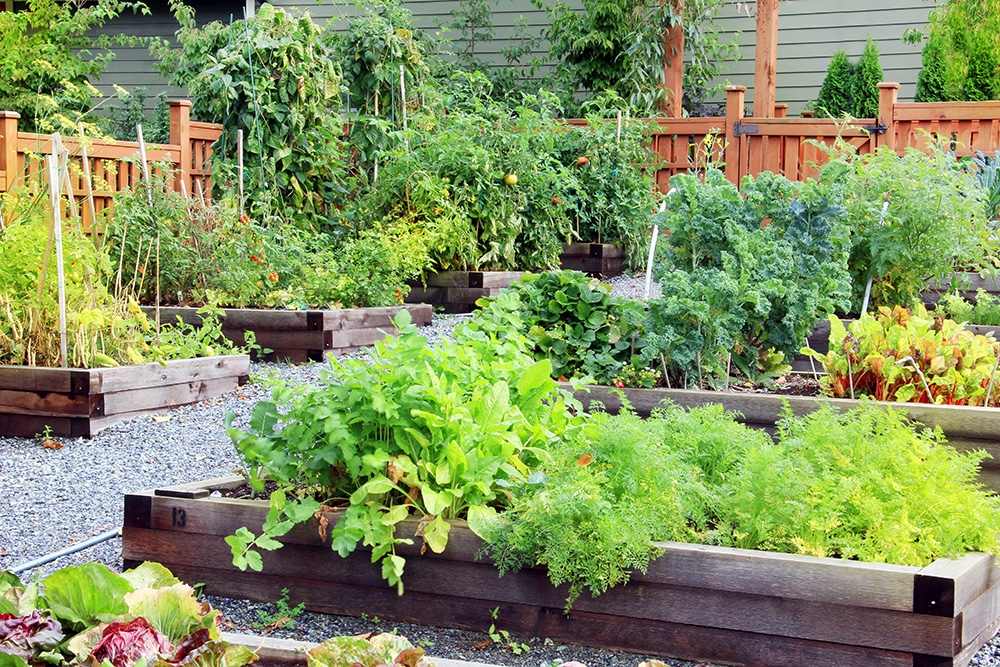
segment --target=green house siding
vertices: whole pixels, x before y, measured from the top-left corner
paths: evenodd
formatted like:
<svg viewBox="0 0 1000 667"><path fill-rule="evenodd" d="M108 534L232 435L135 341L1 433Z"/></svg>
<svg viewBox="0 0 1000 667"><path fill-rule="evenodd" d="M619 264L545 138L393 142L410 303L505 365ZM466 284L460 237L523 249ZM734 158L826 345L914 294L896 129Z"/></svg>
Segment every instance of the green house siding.
<svg viewBox="0 0 1000 667"><path fill-rule="evenodd" d="M842 48L853 61L859 57L869 36L877 39L886 80L901 82L900 99L911 101L920 64L920 48L902 43L901 36L906 28L926 26L932 3L927 0L787 0L780 3L778 56L777 101L789 103L789 114L797 114L817 94L831 56ZM151 106L156 94L162 91L175 98L184 92L170 88L154 71L155 63L146 49L121 49L98 86L109 93L113 82L125 87L142 86L148 87ZM717 19L726 40L737 36L743 60L728 63L722 81L748 86L747 103L752 102L755 19L737 11L735 3L726 2ZM497 65L505 64L500 49L514 35L521 16L528 22L531 34L538 35L545 22L545 15L527 0L497 0L493 18L496 39L477 46L477 56ZM152 3L153 17L123 15L105 30L117 33L171 37L177 27L163 0ZM276 0L271 4L294 12L308 11L316 22L342 31L356 12L353 3L339 4L331 0L304 2ZM413 13L415 26L441 36L440 25L452 22L451 12L459 6L455 0L405 0L404 5ZM231 0L222 7L196 4L198 23L242 18L244 2ZM535 55L544 57L547 44L541 44ZM459 32L444 34L459 43ZM571 5L581 6L581 0L568 0Z"/></svg>

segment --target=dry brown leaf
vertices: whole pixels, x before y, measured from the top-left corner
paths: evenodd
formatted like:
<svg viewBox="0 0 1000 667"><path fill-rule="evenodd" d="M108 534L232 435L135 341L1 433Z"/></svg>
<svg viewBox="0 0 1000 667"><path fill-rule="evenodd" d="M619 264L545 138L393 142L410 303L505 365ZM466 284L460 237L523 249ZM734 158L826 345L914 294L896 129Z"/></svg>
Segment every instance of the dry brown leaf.
<svg viewBox="0 0 1000 667"><path fill-rule="evenodd" d="M65 446L61 443L52 439L46 439L42 444L43 448L54 450L62 449Z"/></svg>
<svg viewBox="0 0 1000 667"><path fill-rule="evenodd" d="M588 465L594 461L593 457L589 453L581 455L577 462L577 466L584 467Z"/></svg>

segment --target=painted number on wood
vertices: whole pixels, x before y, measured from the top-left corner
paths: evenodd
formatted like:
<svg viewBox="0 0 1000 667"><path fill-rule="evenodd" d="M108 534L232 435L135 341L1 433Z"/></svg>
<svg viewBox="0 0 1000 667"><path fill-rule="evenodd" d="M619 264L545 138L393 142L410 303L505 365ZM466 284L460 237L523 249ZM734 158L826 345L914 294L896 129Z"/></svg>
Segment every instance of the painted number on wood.
<svg viewBox="0 0 1000 667"><path fill-rule="evenodd" d="M172 510L172 526L176 527L181 528L185 527L186 523L186 513L185 509L173 507Z"/></svg>

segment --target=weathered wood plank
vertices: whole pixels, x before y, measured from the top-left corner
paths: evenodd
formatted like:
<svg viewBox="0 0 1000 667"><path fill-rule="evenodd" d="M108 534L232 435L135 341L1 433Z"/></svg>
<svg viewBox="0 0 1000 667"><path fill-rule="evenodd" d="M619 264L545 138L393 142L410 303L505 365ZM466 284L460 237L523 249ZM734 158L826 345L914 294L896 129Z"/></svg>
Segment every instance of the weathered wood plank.
<svg viewBox="0 0 1000 667"><path fill-rule="evenodd" d="M0 413L9 414L82 417L89 417L99 410L100 395L78 395L50 392L12 391L0 389Z"/></svg>
<svg viewBox="0 0 1000 667"><path fill-rule="evenodd" d="M955 616L974 599L978 598L995 583L995 556L977 553L967 555L959 559L942 558L922 569L916 574L914 584L914 610L921 613L949 616Z"/></svg>
<svg viewBox="0 0 1000 667"><path fill-rule="evenodd" d="M108 393L104 395L104 411L102 416L111 416L121 414L137 415L202 401L236 389L240 385L237 376L193 380L189 382L168 384Z"/></svg>
<svg viewBox="0 0 1000 667"><path fill-rule="evenodd" d="M171 361L164 366L155 362L141 365L99 369L99 391L106 394L121 392L143 387L154 387L200 380L215 380L227 377L245 376L249 374L249 355L226 355Z"/></svg>
<svg viewBox="0 0 1000 667"><path fill-rule="evenodd" d="M88 370L11 365L0 366L0 386L7 390L39 392L54 392L80 394L97 393L92 387L92 375Z"/></svg>

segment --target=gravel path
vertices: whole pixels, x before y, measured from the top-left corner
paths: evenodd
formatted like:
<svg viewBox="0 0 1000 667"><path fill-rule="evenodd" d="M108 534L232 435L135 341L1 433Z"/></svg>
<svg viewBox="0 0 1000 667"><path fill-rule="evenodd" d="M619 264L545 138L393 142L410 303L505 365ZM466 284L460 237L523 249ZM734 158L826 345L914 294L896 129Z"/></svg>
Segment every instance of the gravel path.
<svg viewBox="0 0 1000 667"><path fill-rule="evenodd" d="M0 438L0 569L11 568L122 525L123 493L231 474L241 463L224 429L225 413L232 412L244 424L255 402L268 395L267 380L274 377L296 382L314 381L325 365L253 364L250 384L220 398L167 411L167 422L141 417L110 427L92 439L61 438L62 449L43 449L40 439ZM575 659L591 667L635 667L641 660L657 657L670 665L692 667L696 664L653 656L598 650L531 637L511 638L529 647L519 654L495 643L479 650L476 645L488 640L489 619L484 617L482 632L471 632L394 623L376 618L354 618L305 613L295 619L295 628L273 629L271 636L313 641L337 635L396 630L427 650L429 655L519 667L538 667ZM209 598L236 632L259 632L265 629L257 612L272 613L275 607L242 600ZM61 566L96 560L118 570L121 566L121 544L117 538L21 574L24 579L47 574ZM640 299L645 289L641 277L611 280L615 293ZM996 638L973 659L972 666L1000 666L1000 642ZM432 339L447 335L461 317L437 318L423 333Z"/></svg>

